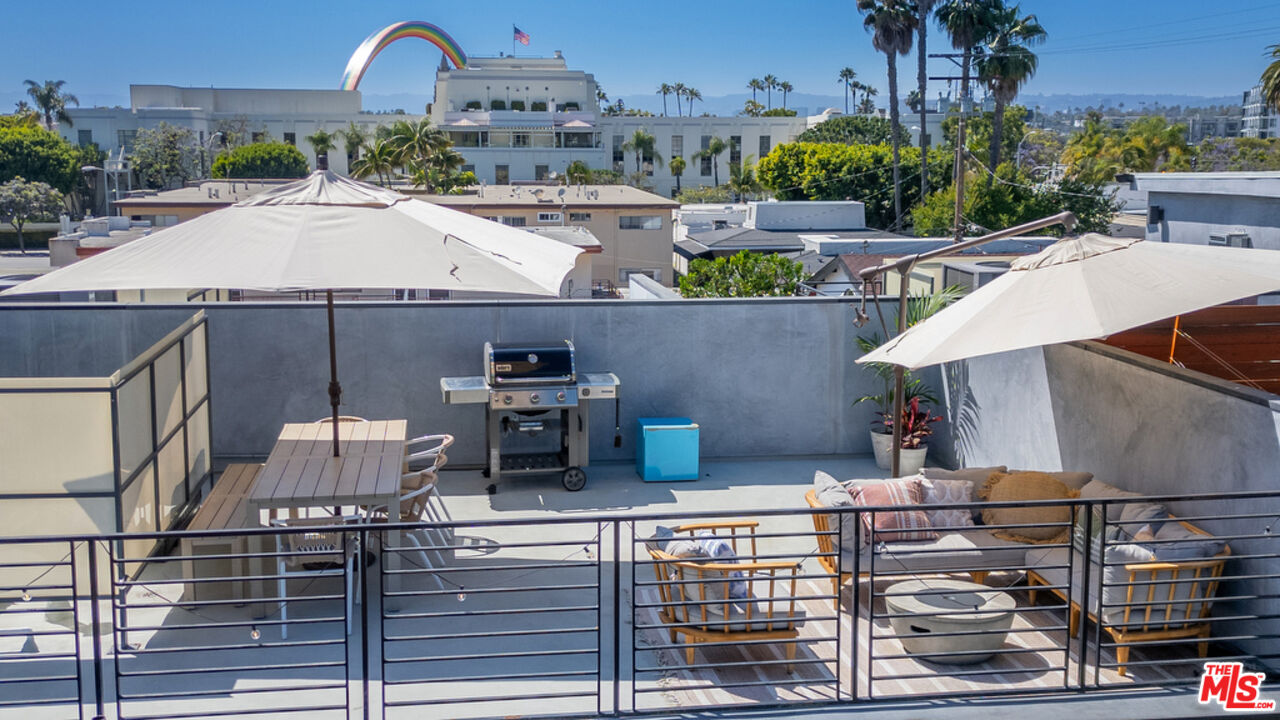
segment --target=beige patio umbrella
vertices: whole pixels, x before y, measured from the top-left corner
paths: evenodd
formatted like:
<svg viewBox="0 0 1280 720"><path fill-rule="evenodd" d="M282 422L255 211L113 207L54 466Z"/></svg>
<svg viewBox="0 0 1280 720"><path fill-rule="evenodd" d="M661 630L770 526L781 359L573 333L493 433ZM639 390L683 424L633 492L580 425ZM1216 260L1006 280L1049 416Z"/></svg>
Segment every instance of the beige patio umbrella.
<svg viewBox="0 0 1280 720"><path fill-rule="evenodd" d="M858 363L882 362L915 369L945 362L1056 343L1097 338L1192 311L1264 293L1280 291L1280 251L1153 242L1088 234L1061 240L1037 254L1015 261L1005 274L858 359Z"/></svg>
<svg viewBox="0 0 1280 720"><path fill-rule="evenodd" d="M242 202L196 218L10 288L2 295L111 290L193 289L211 288L274 291L327 290L331 377L329 392L335 423L335 456L337 452L337 420L341 391L337 378L332 288L394 289L423 288L557 297L582 252L579 248L334 174L319 169L304 179L269 190Z"/></svg>

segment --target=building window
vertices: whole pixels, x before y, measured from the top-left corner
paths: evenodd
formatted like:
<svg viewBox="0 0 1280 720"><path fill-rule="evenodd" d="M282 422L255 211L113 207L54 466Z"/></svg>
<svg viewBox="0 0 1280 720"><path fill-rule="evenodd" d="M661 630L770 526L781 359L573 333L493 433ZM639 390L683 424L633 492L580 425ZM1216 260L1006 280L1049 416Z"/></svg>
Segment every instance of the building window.
<svg viewBox="0 0 1280 720"><path fill-rule="evenodd" d="M539 212L537 216L537 222L542 223L558 223L562 222L563 216L561 212Z"/></svg>
<svg viewBox="0 0 1280 720"><path fill-rule="evenodd" d="M545 164L535 164L535 180L540 181L546 180L549 173L549 166Z"/></svg>
<svg viewBox="0 0 1280 720"><path fill-rule="evenodd" d="M707 155L703 155L700 159L700 175L706 177L712 175L712 158ZM701 150L708 150L710 144L711 136L703 135L700 142Z"/></svg>
<svg viewBox="0 0 1280 720"><path fill-rule="evenodd" d="M509 165L495 165L495 184L502 185L509 184L510 180L509 173Z"/></svg>
<svg viewBox="0 0 1280 720"><path fill-rule="evenodd" d="M642 154L642 167L646 176L652 176L654 173L654 156L652 150L645 150Z"/></svg>
<svg viewBox="0 0 1280 720"><path fill-rule="evenodd" d="M512 227L525 227L527 220L524 216L503 216L498 219L503 224Z"/></svg>
<svg viewBox="0 0 1280 720"><path fill-rule="evenodd" d="M283 139L285 143L292 146L296 146L296 132L283 132Z"/></svg>
<svg viewBox="0 0 1280 720"><path fill-rule="evenodd" d="M622 135L614 135L612 142L612 154L613 170L616 172L624 172L625 155L622 149L626 138Z"/></svg>
<svg viewBox="0 0 1280 720"><path fill-rule="evenodd" d="M570 222L590 222L592 218L591 213L583 212L570 213L569 218Z"/></svg>
<svg viewBox="0 0 1280 720"><path fill-rule="evenodd" d="M466 164L460 167L460 172L465 173L470 173L475 174L475 168L474 164Z"/></svg>
<svg viewBox="0 0 1280 720"><path fill-rule="evenodd" d="M251 135L251 143L261 143L266 141L266 133L261 131L257 132L253 132Z"/></svg>
<svg viewBox="0 0 1280 720"><path fill-rule="evenodd" d="M771 150L771 137L767 135L763 135L759 137L758 152L758 158L762 158L768 155Z"/></svg>
<svg viewBox="0 0 1280 720"><path fill-rule="evenodd" d="M124 148L127 153L131 153L133 149L137 130L117 130L117 145Z"/></svg>
<svg viewBox="0 0 1280 720"><path fill-rule="evenodd" d="M658 215L649 215L647 216L620 216L619 221L619 229L624 230L661 230L663 226L662 217Z"/></svg>
<svg viewBox="0 0 1280 720"><path fill-rule="evenodd" d="M683 135L673 135L671 141L671 157L679 157L683 156Z"/></svg>
<svg viewBox="0 0 1280 720"><path fill-rule="evenodd" d="M730 159L730 166L736 166L740 165L742 158L742 136L738 135L734 135L729 137Z"/></svg>
<svg viewBox="0 0 1280 720"><path fill-rule="evenodd" d="M512 147L530 147L530 135L526 132L517 132L512 134Z"/></svg>
<svg viewBox="0 0 1280 720"><path fill-rule="evenodd" d="M81 129L77 131L78 143L82 147L90 145L93 143L92 134L92 130Z"/></svg>
<svg viewBox="0 0 1280 720"><path fill-rule="evenodd" d="M662 274L661 269L653 268L623 268L619 270L619 282L626 283L631 275L642 275L661 283Z"/></svg>

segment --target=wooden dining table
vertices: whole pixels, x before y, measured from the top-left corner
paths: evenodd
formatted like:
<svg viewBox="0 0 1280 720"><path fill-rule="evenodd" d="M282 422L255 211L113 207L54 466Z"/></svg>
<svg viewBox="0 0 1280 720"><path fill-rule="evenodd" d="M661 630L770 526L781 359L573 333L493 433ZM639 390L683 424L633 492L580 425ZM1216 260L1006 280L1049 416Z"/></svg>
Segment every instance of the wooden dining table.
<svg viewBox="0 0 1280 720"><path fill-rule="evenodd" d="M247 527L264 525L263 512L273 517L284 511L291 515L313 508L331 509L345 507L398 507L402 476L406 460L407 420L373 420L339 423L339 456L334 458L332 426L325 423L291 423L284 425L271 452L259 473L246 499ZM399 533L388 531L382 543L391 547L399 547ZM398 569L398 553L387 553L386 569ZM264 567L253 575L271 574Z"/></svg>

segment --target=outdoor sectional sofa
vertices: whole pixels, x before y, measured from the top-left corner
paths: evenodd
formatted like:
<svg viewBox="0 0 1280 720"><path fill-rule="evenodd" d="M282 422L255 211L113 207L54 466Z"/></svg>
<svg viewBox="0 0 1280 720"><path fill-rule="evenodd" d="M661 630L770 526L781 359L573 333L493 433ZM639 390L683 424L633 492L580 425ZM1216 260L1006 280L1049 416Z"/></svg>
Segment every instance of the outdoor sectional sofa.
<svg viewBox="0 0 1280 720"><path fill-rule="evenodd" d="M1103 600L1102 627L1115 641L1120 675L1124 674L1130 646L1126 643L1189 637L1209 638L1210 627L1206 619L1231 549L1202 530L1166 514L1162 506L1144 502L1139 494L1124 491L1096 480L1088 473L1065 472L1048 474L1078 493L1079 500L1133 497L1133 501L1106 505L1107 523L1101 522L1102 505L1095 506L1094 535L1107 526L1107 558L1099 563L1101 543L1093 537L1088 617L1097 623L1100 594ZM936 540L872 540L851 511L841 514L813 513L812 518L817 534L820 565L831 574L837 612L840 605L840 587L853 576L856 551L859 575L893 576L938 573L966 573L980 583L993 571L1026 572L1030 602L1035 603L1038 588L1066 600L1068 585L1071 589L1070 633L1077 633L1083 588L1082 527L1072 526L1073 537L1060 537L1048 543L1023 542L1000 536L981 524L956 530L953 526L936 528ZM858 488L888 482L884 479L860 479L838 482L820 471L805 498L812 509L851 505ZM967 480L978 490L992 473L1007 473L1005 466L954 471L926 468L920 477L923 484L936 480ZM1201 641L1198 648L1202 657L1207 653L1207 643ZM1121 532L1138 534L1141 544ZM832 533L843 522L839 537ZM1068 583L1068 568L1074 575Z"/></svg>

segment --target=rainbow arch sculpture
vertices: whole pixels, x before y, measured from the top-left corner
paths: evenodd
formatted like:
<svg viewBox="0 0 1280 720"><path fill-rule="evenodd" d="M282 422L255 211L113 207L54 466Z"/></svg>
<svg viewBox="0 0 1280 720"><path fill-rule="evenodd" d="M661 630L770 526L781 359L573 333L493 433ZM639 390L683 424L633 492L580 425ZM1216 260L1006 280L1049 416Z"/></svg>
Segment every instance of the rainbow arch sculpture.
<svg viewBox="0 0 1280 720"><path fill-rule="evenodd" d="M438 26L422 21L403 21L388 26L370 35L356 50L350 58L343 75L340 87L344 90L356 90L364 74L375 57L390 44L403 38L418 38L426 40L439 47L455 68L465 67L467 60L466 55L454 39Z"/></svg>

